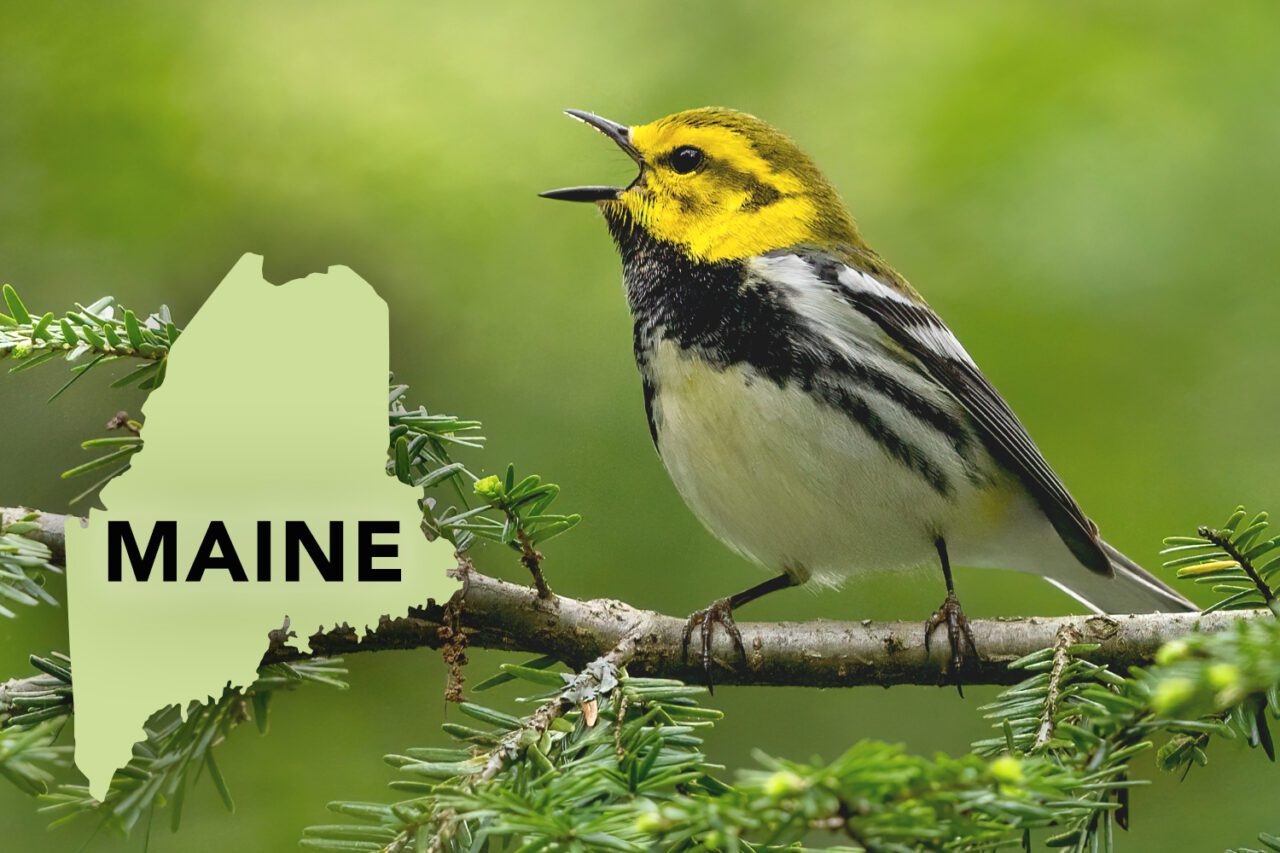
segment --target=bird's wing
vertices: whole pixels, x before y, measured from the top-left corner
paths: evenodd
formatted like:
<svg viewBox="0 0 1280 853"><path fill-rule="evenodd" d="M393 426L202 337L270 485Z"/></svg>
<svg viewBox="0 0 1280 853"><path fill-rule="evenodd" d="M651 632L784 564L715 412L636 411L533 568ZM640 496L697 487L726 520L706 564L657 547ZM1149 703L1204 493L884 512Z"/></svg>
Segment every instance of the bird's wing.
<svg viewBox="0 0 1280 853"><path fill-rule="evenodd" d="M973 419L990 452L1022 481L1073 554L1089 569L1108 576L1113 572L1095 526L1084 514L998 391L992 386L948 327L927 305L870 275L826 255L806 252L801 255L812 267L817 278L831 288L847 306L874 322L886 336L917 361L931 377L949 391Z"/></svg>

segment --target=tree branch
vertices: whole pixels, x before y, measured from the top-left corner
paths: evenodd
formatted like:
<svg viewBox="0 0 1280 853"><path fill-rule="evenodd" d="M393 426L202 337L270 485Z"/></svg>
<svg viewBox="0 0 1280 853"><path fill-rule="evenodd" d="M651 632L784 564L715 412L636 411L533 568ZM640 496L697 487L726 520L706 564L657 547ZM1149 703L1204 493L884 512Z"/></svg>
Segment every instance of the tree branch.
<svg viewBox="0 0 1280 853"><path fill-rule="evenodd" d="M538 599L535 590L472 572L462 593L461 622L470 646L554 656L577 669L629 639L635 644L627 670L637 675L678 678L692 684L705 681L699 660L680 660L684 619L639 610L619 601L604 599L582 601L555 595L546 600ZM935 647L931 656L924 649L924 622L815 622L738 622L748 657L742 661L727 635L718 631L713 641L712 679L718 684L826 687L941 683L948 650ZM1242 617L1239 613L1192 614L1180 613L971 621L979 654L967 664L959 679L965 684L1014 684L1027 676L1025 672L1008 670L1007 664L1030 653L1053 646L1060 630L1068 626L1079 632L1080 641L1102 644L1088 659L1124 673L1129 666L1149 664L1160 645L1195 629L1218 631ZM433 602L398 619L387 618L363 635L346 626L310 637L313 653L326 656L365 651L439 646L444 607ZM295 659L303 656L297 649L277 644L268 653L263 662Z"/></svg>
<svg viewBox="0 0 1280 853"><path fill-rule="evenodd" d="M40 525L39 529L23 534L28 538L46 545L52 552L52 562L58 565L65 565L65 548L63 530L65 524L68 520L77 517L53 513L48 513L21 507L8 508L0 506L0 528L13 523L33 512L38 514L33 520Z"/></svg>
<svg viewBox="0 0 1280 853"><path fill-rule="evenodd" d="M684 619L642 610L612 599L578 600L557 595L542 600L534 589L485 576L463 564L458 573L462 580L457 621L472 646L553 656L576 669L625 645L629 653L628 670L636 675L678 678L691 684L706 679L696 655L681 661ZM807 622L738 622L747 654L744 662L724 632L715 632L711 678L718 684L827 687L906 684L933 685L941 682L948 653L944 647L925 654L923 622L837 622L818 620ZM1008 670L1007 663L1053 645L1063 629L1078 631L1081 642L1101 644L1089 659L1123 673L1131 666L1149 664L1160 645L1196 629L1215 631L1267 611L1200 614L1187 613L974 620L971 624L979 655L970 657L958 680L965 684L1015 684L1027 673ZM273 631L263 664L309 657L425 647L438 648L446 643L440 628L454 624L443 603L429 602L399 618L384 617L376 627L359 632L347 624L311 635L309 655L290 645L285 631ZM48 535L60 540L51 520L65 517L49 515ZM21 510L0 510L6 517Z"/></svg>

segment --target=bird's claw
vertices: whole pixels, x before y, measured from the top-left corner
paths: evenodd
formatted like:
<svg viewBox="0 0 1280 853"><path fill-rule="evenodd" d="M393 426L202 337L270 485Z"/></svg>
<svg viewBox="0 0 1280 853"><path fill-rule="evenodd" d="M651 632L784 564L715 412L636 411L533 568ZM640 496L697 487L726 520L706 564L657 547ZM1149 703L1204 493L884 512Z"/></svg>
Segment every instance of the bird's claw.
<svg viewBox="0 0 1280 853"><path fill-rule="evenodd" d="M965 645L976 658L978 654L973 634L957 598L953 592L949 592L943 603L926 622L924 639L926 655L930 653L930 643L933 633L941 626L946 625L950 651L950 656L946 672L949 677L957 678L965 663ZM963 696L962 686L957 682L957 691Z"/></svg>
<svg viewBox="0 0 1280 853"><path fill-rule="evenodd" d="M723 598L715 601L706 608L695 612L688 618L684 629L682 641L682 662L687 662L690 645L695 628L700 628L701 660L708 689L713 690L711 671L712 658L711 649L714 625L719 623L730 637L738 654L745 663L747 658L744 643L732 615L732 603L730 598Z"/></svg>

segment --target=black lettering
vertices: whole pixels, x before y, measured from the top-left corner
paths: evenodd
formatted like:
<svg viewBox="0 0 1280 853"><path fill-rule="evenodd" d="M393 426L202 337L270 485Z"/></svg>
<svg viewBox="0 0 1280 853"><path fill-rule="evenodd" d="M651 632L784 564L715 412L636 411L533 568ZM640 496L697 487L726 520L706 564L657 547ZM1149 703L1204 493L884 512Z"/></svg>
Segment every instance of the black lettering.
<svg viewBox="0 0 1280 853"><path fill-rule="evenodd" d="M261 582L270 581L271 577L271 562L272 558L271 549L271 525L269 521L257 521L257 560L256 579Z"/></svg>
<svg viewBox="0 0 1280 853"><path fill-rule="evenodd" d="M376 568L372 566L373 560L379 557L398 557L398 545L394 543L375 544L372 540L375 534L399 533L400 526L398 521L361 521L358 525L358 580L362 582L398 582L401 578L401 569L392 567Z"/></svg>
<svg viewBox="0 0 1280 853"><path fill-rule="evenodd" d="M122 546L128 557L135 579L141 583L148 580L157 557L163 548L162 579L167 582L175 582L177 578L176 539L176 521L159 521L154 524L147 545L145 554L141 554L131 526L127 521L111 520L107 522L108 572L108 582L118 582L122 581Z"/></svg>
<svg viewBox="0 0 1280 853"><path fill-rule="evenodd" d="M329 522L329 553L325 553L304 521L285 521L285 541L286 581L299 581L299 545L305 548L311 560L325 581L330 582L342 582L343 573L342 521L333 521Z"/></svg>
<svg viewBox="0 0 1280 853"><path fill-rule="evenodd" d="M247 582L248 578L246 574L224 523L216 520L210 523L186 578L187 582L197 582L201 580L205 571L209 569L227 569L234 582ZM216 558L212 552L216 546L220 552Z"/></svg>

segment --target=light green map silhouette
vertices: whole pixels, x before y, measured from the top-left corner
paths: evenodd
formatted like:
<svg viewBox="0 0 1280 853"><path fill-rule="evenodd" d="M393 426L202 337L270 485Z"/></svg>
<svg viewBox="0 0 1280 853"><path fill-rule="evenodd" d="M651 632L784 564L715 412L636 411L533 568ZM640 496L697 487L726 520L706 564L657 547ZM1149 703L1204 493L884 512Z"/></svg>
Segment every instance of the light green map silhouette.
<svg viewBox="0 0 1280 853"><path fill-rule="evenodd" d="M289 617L302 645L312 632L346 621L359 630L384 614L403 615L409 606L452 594L450 545L422 537L416 491L387 476L388 308L368 283L344 266L277 286L264 280L260 255L243 256L189 324L169 356L166 381L145 401L145 448L133 458L132 468L103 489L104 511L92 511L85 528L66 528L69 627L76 707L75 760L95 798L103 800L114 772L127 763L148 717L165 707L218 697L226 687L252 684L269 633ZM177 521L178 582L162 582L159 562L148 582L137 582L126 559L121 582L107 582L107 525L109 519L129 520L142 549L155 521ZM303 551L298 582L284 580L284 521L304 520L327 551L329 521L344 521L342 582L326 582ZM401 568L400 582L357 582L356 525L361 520L397 520L401 533L378 535L376 542L398 544L398 558L378 558L374 566ZM224 521L250 581L236 583L226 569L209 569L199 583L182 582L211 519ZM257 582L256 522L272 521L272 580Z"/></svg>

